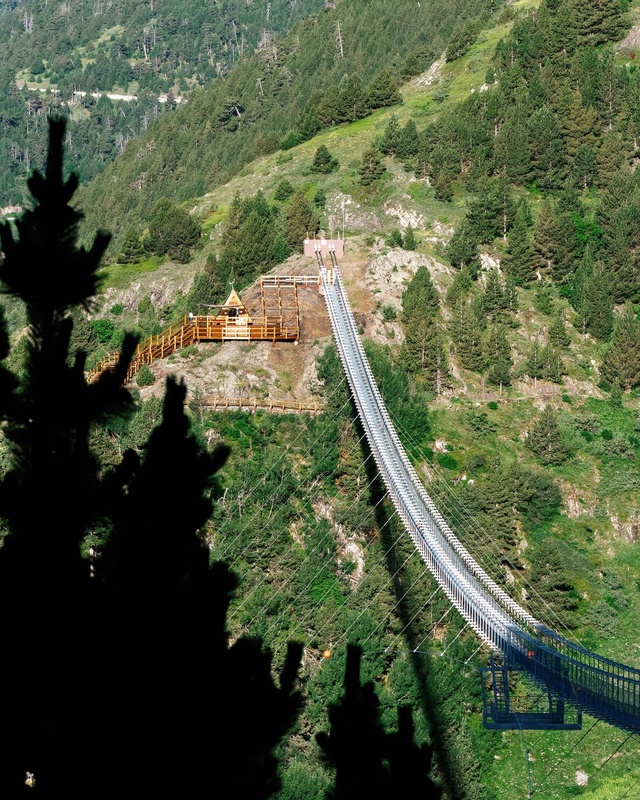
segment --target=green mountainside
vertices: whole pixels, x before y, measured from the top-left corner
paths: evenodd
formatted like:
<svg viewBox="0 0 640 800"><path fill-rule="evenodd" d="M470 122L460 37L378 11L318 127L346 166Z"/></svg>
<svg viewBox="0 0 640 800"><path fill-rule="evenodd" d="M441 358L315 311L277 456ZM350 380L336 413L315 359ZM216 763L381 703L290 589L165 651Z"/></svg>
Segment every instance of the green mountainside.
<svg viewBox="0 0 640 800"><path fill-rule="evenodd" d="M108 227L115 235L92 317L75 315L74 342L95 361L122 342L125 328L154 334L200 303L219 303L232 279L241 291L270 269L311 271L298 253L305 233L322 230L345 236L344 278L381 392L412 460L452 527L486 569L549 626L610 658L640 666L640 551L640 315L640 178L637 174L640 74L635 64L640 7L637 2L562 0L441 4L342 0L239 64L127 145L123 154L79 193L87 231ZM125 447L140 449L161 408L152 383L169 372L187 376L194 430L209 446L223 439L233 452L219 476L221 495L206 530L213 558L228 560L242 581L228 619L230 633L261 636L280 666L287 640L303 640L305 706L293 733L281 747L282 799L323 798L331 779L315 735L327 729L327 707L341 698L347 642L361 644L363 679L374 683L382 724L395 732L399 706L412 707L416 742L435 744L433 773L451 797L503 800L519 795L554 800L578 795L600 800L635 797L640 772L637 739L586 717L582 731L489 732L482 729L479 669L488 657L444 599L403 536L371 468L326 325L296 347L215 345L190 348L153 365L139 385L144 398L128 420L112 420L94 433L93 445L106 471L116 466ZM269 397L297 389L321 397L326 410L318 416L208 412L203 401L233 371L237 390ZM531 687L519 679L511 689L526 706ZM9 309L14 328L20 324L19 310Z"/></svg>
<svg viewBox="0 0 640 800"><path fill-rule="evenodd" d="M99 221L100 209L109 206L113 233L121 236L128 223L140 226L149 220L151 210L160 197L179 202L197 198L215 186L224 183L257 156L277 151L285 137L289 143L305 139L331 122L358 118L373 108L388 105L403 74L418 74L440 55L457 18L478 15L494 3L477 0L454 0L444 5L404 1L392 5L382 0L342 2L295 25L291 33L238 64L224 79L191 96L189 103L172 118L152 124L145 135L131 141L123 155L81 195L89 227Z"/></svg>
<svg viewBox="0 0 640 800"><path fill-rule="evenodd" d="M154 0L144 4L135 0L62 2L42 3L32 0L0 5L0 154L0 207L23 200L25 178L33 168L41 168L46 149L46 126L41 118L53 112L68 116L68 161L84 182L92 178L121 153L130 139L147 129L150 121L166 114L187 98L190 90L211 83L260 46L265 46L272 38L287 31L295 21L322 9L322 0L251 2L228 0L221 2L195 2L191 0ZM107 92L123 99L109 99Z"/></svg>

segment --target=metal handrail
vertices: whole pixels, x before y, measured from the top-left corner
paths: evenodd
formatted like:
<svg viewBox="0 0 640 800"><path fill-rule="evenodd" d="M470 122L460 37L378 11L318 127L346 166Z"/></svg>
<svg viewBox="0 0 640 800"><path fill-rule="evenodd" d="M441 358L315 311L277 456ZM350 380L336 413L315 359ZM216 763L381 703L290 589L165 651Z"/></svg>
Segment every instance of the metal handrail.
<svg viewBox="0 0 640 800"><path fill-rule="evenodd" d="M449 599L484 643L504 655L505 661L525 671L550 691L615 726L634 731L640 730L640 670L603 657L569 641L540 622L496 584L459 541L420 482L396 433L370 369L335 259L329 272L319 260L321 279L328 311L340 357L373 455L389 494L415 546Z"/></svg>

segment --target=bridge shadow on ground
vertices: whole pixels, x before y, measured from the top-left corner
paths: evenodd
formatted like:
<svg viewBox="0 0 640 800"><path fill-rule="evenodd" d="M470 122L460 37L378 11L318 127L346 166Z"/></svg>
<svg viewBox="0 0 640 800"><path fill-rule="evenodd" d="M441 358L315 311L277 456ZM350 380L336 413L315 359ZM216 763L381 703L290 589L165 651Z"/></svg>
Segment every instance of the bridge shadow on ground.
<svg viewBox="0 0 640 800"><path fill-rule="evenodd" d="M404 557L394 545L394 512L387 502L382 502L387 490L380 476L358 420L362 445L363 457L370 489L370 503L373 508L396 604L396 610L401 622L404 639L410 656L412 668L418 688L422 713L429 727L432 751L435 758L434 766L445 797L449 800L463 800L467 795L465 783L452 752L452 743L444 716L441 712L441 699L434 687L436 682L430 653L416 650L425 638L425 630L416 623L414 610L410 608L406 588L402 583Z"/></svg>

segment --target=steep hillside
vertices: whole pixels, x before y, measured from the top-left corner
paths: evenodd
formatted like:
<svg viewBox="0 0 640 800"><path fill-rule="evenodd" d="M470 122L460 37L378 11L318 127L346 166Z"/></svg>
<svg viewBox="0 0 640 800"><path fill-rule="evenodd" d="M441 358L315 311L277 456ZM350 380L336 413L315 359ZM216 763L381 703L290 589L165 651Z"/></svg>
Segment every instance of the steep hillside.
<svg viewBox="0 0 640 800"><path fill-rule="evenodd" d="M85 191L82 200L90 227L101 223L101 209L109 207L114 233L121 234L128 223L143 227L157 198L167 197L180 202L196 198L216 186L224 183L258 155L276 151L288 132L297 131L307 117L305 113L317 90L348 91L350 96L360 95L357 105L363 109L387 105L401 74L417 74L441 53L457 18L477 15L494 4L480 0L454 0L443 6L406 0L392 5L382 1L349 0L327 7L322 13L296 25L288 37L276 38L252 57L241 61L224 79L193 95L189 103L172 119L158 120L142 137L130 142L121 158ZM381 72L390 90L385 100L375 88ZM322 99L321 105L329 114L336 114ZM317 126L321 121L314 121L310 130Z"/></svg>
<svg viewBox="0 0 640 800"><path fill-rule="evenodd" d="M162 117L187 99L190 89L210 84L259 46L290 29L295 21L321 9L323 0L299 0L292 4L284 0L250 3L238 0L222 3L156 0L146 3L124 0L109 2L40 3L27 0L19 3L0 4L0 106L3 122L0 131L0 208L22 200L25 180L31 169L42 167L47 134L42 119L51 112L68 116L69 165L87 182L123 151L128 141L146 130L151 119Z"/></svg>
<svg viewBox="0 0 640 800"><path fill-rule="evenodd" d="M635 37L623 39L638 16L638 4L601 3L590 6L569 0L537 3L522 0L496 12L490 26L460 25L454 49L399 85L403 101L254 160L248 143L257 131L295 132L307 98L298 97L267 120L254 97L255 121L227 131L219 115L225 100L257 85L259 59L225 80L226 96L206 93L207 105L186 107L135 145L84 194L91 225L130 220L139 246L151 204L165 191L198 221L204 234L187 265L135 253L128 264L110 264L93 322L107 321L104 349L135 323L145 333L216 297L232 278L249 304L255 300L255 276L267 270L295 273L315 270L295 253L299 208L310 207L305 224L345 238L344 278L382 393L413 460L452 525L491 574L546 623L604 655L639 666L640 506L640 336L638 319L640 190L634 167L637 163ZM326 726L326 707L338 699L347 640L364 647L363 678L374 681L384 722L394 730L398 704L412 704L418 741L447 742L434 772L450 787L458 775L458 797L507 800L519 792L553 800L579 794L599 800L634 796L639 765L636 739L588 719L582 731L488 732L481 729L478 669L487 659L402 543L398 524L382 502L362 448L319 295L304 295L301 343L292 345L202 345L151 365L158 383L140 390L145 398L156 394L169 371L187 377L194 418L207 441L228 440L234 454L222 475L222 497L207 532L214 557L230 560L243 581L229 620L230 629L262 635L278 657L289 637L305 641L305 712L283 751L284 797L322 798L328 783L314 734ZM207 413L199 400L224 393L275 399L322 397L327 412L317 417ZM105 462L138 432L137 421L123 434L116 425L99 440ZM311 31L333 50L340 3L316 21ZM228 182L219 163L207 180L193 164L207 165L233 150L241 155ZM374 48L368 80L385 64ZM168 152L176 153L174 177L165 167ZM158 413L155 398L139 414ZM527 699L522 681L514 694Z"/></svg>

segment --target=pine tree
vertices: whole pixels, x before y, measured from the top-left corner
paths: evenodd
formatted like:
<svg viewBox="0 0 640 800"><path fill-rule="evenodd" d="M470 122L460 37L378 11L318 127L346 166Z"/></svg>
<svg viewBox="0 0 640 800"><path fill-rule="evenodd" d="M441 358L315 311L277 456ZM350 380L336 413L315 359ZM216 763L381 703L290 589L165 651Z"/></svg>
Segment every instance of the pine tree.
<svg viewBox="0 0 640 800"><path fill-rule="evenodd" d="M448 42L446 50L446 60L450 62L460 58L469 48L477 36L477 23L472 20L459 20L455 24Z"/></svg>
<svg viewBox="0 0 640 800"><path fill-rule="evenodd" d="M606 381L612 385L617 382L625 391L640 385L640 323L631 305L627 304L618 318L615 327L610 346L601 365L601 372Z"/></svg>
<svg viewBox="0 0 640 800"><path fill-rule="evenodd" d="M378 145L380 152L386 155L395 155L399 145L401 130L397 115L392 114L385 128Z"/></svg>
<svg viewBox="0 0 640 800"><path fill-rule="evenodd" d="M121 244L119 260L120 263L131 264L136 263L142 257L144 250L139 234L133 226L129 226L126 230Z"/></svg>
<svg viewBox="0 0 640 800"><path fill-rule="evenodd" d="M488 315L492 315L496 312L504 309L504 288L497 269L490 269L486 276L485 289L482 298L483 306L485 311Z"/></svg>
<svg viewBox="0 0 640 800"><path fill-rule="evenodd" d="M249 283L275 265L276 261L274 252L276 236L276 226L273 212L261 191L254 196L243 199L236 195L233 201L226 221L221 243L222 247L219 262L220 279L226 283L232 274L242 284Z"/></svg>
<svg viewBox="0 0 640 800"><path fill-rule="evenodd" d="M506 235L513 222L516 210L510 184L503 173L498 180L488 181L483 181L480 185L476 194L470 201L466 217L466 222L478 243L488 243L499 236L506 240Z"/></svg>
<svg viewBox="0 0 640 800"><path fill-rule="evenodd" d="M572 16L573 28L577 34L577 41L580 46L595 47L608 41L615 41L624 31L626 27L626 21L622 5L618 0L593 0L587 3L576 0L568 0L568 6Z"/></svg>
<svg viewBox="0 0 640 800"><path fill-rule="evenodd" d="M543 465L559 465L567 459L571 451L569 446L564 442L558 425L557 416L550 405L545 407L535 420L526 440L526 445Z"/></svg>
<svg viewBox="0 0 640 800"><path fill-rule="evenodd" d="M517 288L514 279L508 276L505 282L503 297L503 309L512 313L516 314L519 308Z"/></svg>
<svg viewBox="0 0 640 800"><path fill-rule="evenodd" d="M597 169L596 156L593 146L581 144L577 151L572 169L574 185L584 190L588 189L593 183L595 178Z"/></svg>
<svg viewBox="0 0 640 800"><path fill-rule="evenodd" d="M453 177L449 174L447 170L441 169L436 169L433 174L431 184L434 189L434 195L435 199L441 202L450 202L453 198L453 190L452 183Z"/></svg>
<svg viewBox="0 0 640 800"><path fill-rule="evenodd" d="M385 171L385 169L380 152L374 148L370 148L363 153L362 161L358 171L359 172L360 182L363 186L367 187L371 186L381 178Z"/></svg>
<svg viewBox="0 0 640 800"><path fill-rule="evenodd" d="M479 266L478 255L478 239L465 218L457 227L446 249L451 264L457 269L462 269L463 265L467 267L472 277L476 277Z"/></svg>
<svg viewBox="0 0 640 800"><path fill-rule="evenodd" d="M567 546L552 537L547 537L529 555L531 566L531 583L536 586L536 592L531 597L532 612L545 616L550 606L561 625L573 628L577 624L576 613L579 604L577 594L569 575L569 567L571 554Z"/></svg>
<svg viewBox="0 0 640 800"><path fill-rule="evenodd" d="M302 141L303 142L312 138L322 129L322 125L319 119L315 109L308 109L303 115L296 134L295 137L297 139L296 144Z"/></svg>
<svg viewBox="0 0 640 800"><path fill-rule="evenodd" d="M34 206L16 222L17 237L9 224L0 225L3 258L0 277L5 291L26 303L29 332L24 377L13 376L0 366L0 412L5 440L10 446L10 464L0 480L0 513L7 531L0 552L0 600L13 611L2 620L3 643L10 655L3 668L3 712L0 721L0 797L23 797L26 768L34 773L41 797L106 800L119 794L140 770L140 741L145 741L144 790L154 796L207 796L221 784L233 787L236 797L266 798L280 787L274 750L295 717L300 698L293 688L301 648L290 649L279 687L273 680L271 659L258 642L242 638L229 648L224 623L234 579L223 564L210 569L208 548L197 532L210 516L213 477L229 453L224 446L210 454L200 448L184 410L185 386L168 380L161 421L140 453L128 449L117 466L105 471L90 447L90 429L104 418L132 410L132 397L122 388L136 342L127 336L118 363L91 385L85 381L83 353L70 360L71 310L89 306L96 292L98 268L109 237L99 233L87 251L76 243L81 214L70 205L78 178L64 179L62 152L65 123L52 121L45 176L36 173L28 180ZM158 490L169 473L181 503L158 503ZM224 722L225 738L204 731L198 723L202 715ZM92 564L85 556L88 535L101 552ZM6 358L10 344L4 326L0 326L0 352ZM225 688L225 693L208 692L204 675ZM200 770L214 755L214 770ZM95 677L95 691L86 688Z"/></svg>
<svg viewBox="0 0 640 800"><path fill-rule="evenodd" d="M359 75L352 75L343 84L341 81L340 98L340 104L342 111L342 118L347 122L353 122L366 116L367 112L366 101L361 79Z"/></svg>
<svg viewBox="0 0 640 800"><path fill-rule="evenodd" d="M435 315L439 308L439 296L438 291L433 282L428 267L422 265L418 269L408 285L402 296L402 322L405 326L409 326L416 315L420 316L424 315L431 316Z"/></svg>
<svg viewBox="0 0 640 800"><path fill-rule="evenodd" d="M586 108L583 104L580 92L577 88L572 94L567 93L562 99L561 110L561 123L565 138L565 142L569 159L573 163L581 146L587 146L594 147L598 136L598 115L594 108Z"/></svg>
<svg viewBox="0 0 640 800"><path fill-rule="evenodd" d="M468 268L464 266L455 273L453 282L447 292L446 301L451 307L455 307L460 299L465 297L473 286L473 279Z"/></svg>
<svg viewBox="0 0 640 800"><path fill-rule="evenodd" d="M551 201L546 197L541 204L539 213L534 226L533 247L537 257L537 264L538 268L544 269L548 272L553 271L554 260L558 242L560 238L560 228Z"/></svg>
<svg viewBox="0 0 640 800"><path fill-rule="evenodd" d="M513 488L508 469L503 464L498 455L490 463L481 494L482 507L487 517L487 527L490 534L487 538L496 546L501 560L508 560L516 544L517 532Z"/></svg>
<svg viewBox="0 0 640 800"><path fill-rule="evenodd" d="M450 371L442 331L432 315L422 310L419 314L414 315L405 327L405 340L401 349L401 358L409 372L419 375L427 388L436 396L441 394L450 384Z"/></svg>
<svg viewBox="0 0 640 800"><path fill-rule="evenodd" d="M293 186L290 181L285 178L280 178L276 184L273 195L274 199L280 202L283 202L289 198L295 191Z"/></svg>
<svg viewBox="0 0 640 800"><path fill-rule="evenodd" d="M365 95L365 101L368 108L372 110L397 104L402 102L402 97L398 90L398 77L391 68L383 68L373 79L367 88Z"/></svg>
<svg viewBox="0 0 640 800"><path fill-rule="evenodd" d="M408 251L414 251L418 248L418 244L413 228L410 226L408 226L405 232L403 246L404 249Z"/></svg>
<svg viewBox="0 0 640 800"><path fill-rule="evenodd" d="M485 365L485 357L483 346L482 328L470 305L460 299L455 308L452 321L452 337L462 364L466 369L475 370L482 370Z"/></svg>
<svg viewBox="0 0 640 800"><path fill-rule="evenodd" d="M547 342L541 353L541 357L543 364L543 377L547 380L557 383L562 383L564 371L563 363L560 355L556 348L551 344Z"/></svg>
<svg viewBox="0 0 640 800"><path fill-rule="evenodd" d="M558 348L564 349L568 347L571 341L566 329L564 318L562 313L557 313L549 329L549 342Z"/></svg>
<svg viewBox="0 0 640 800"><path fill-rule="evenodd" d="M317 148L310 170L313 173L328 174L337 170L339 166L338 160L332 156L325 145L321 145Z"/></svg>
<svg viewBox="0 0 640 800"><path fill-rule="evenodd" d="M569 283L579 261L580 255L578 244L578 225L582 223L582 218L574 211L563 211L557 216L559 237L556 243L556 250L552 267L552 279L559 284L565 284Z"/></svg>
<svg viewBox="0 0 640 800"><path fill-rule="evenodd" d="M167 255L184 263L184 258L188 261L189 249L195 247L200 237L200 227L187 211L175 205L165 198L157 202L152 211L149 224L149 237L147 241L147 248L160 255Z"/></svg>
<svg viewBox="0 0 640 800"><path fill-rule="evenodd" d="M401 131L398 140L396 150L396 157L405 161L417 155L419 144L419 135L414 121L410 118Z"/></svg>
<svg viewBox="0 0 640 800"><path fill-rule="evenodd" d="M486 355L486 362L489 368L488 377L490 382L500 386L500 390L504 386L510 385L511 381L511 376L510 371L513 364L513 360L511 354L511 348L507 338L506 331L503 325L494 325L490 330L487 344Z"/></svg>
<svg viewBox="0 0 640 800"><path fill-rule="evenodd" d="M534 340L531 350L525 364L526 372L534 380L542 377L544 372L544 366L540 346L537 340Z"/></svg>
<svg viewBox="0 0 640 800"><path fill-rule="evenodd" d="M607 185L612 175L625 165L627 157L626 149L621 135L616 131L607 131L607 133L602 137L596 158L598 179L598 185L602 187Z"/></svg>
<svg viewBox="0 0 640 800"><path fill-rule="evenodd" d="M637 239L637 210L627 205L608 215L607 226L603 233L603 249L606 254L607 270L611 277L611 293L615 303L621 303L633 296L640 285L633 253Z"/></svg>
<svg viewBox="0 0 640 800"><path fill-rule="evenodd" d="M508 177L510 183L522 185L526 184L532 176L531 161L531 152L526 121L519 111L508 115L494 143L494 157L496 170Z"/></svg>
<svg viewBox="0 0 640 800"><path fill-rule="evenodd" d="M398 228L394 228L389 235L386 240L387 246L394 248L402 248L404 243L402 235Z"/></svg>
<svg viewBox="0 0 640 800"><path fill-rule="evenodd" d="M536 263L535 252L531 242L529 227L526 220L526 210L522 204L518 208L513 226L509 234L507 249L503 262L504 270L518 283L529 282L536 278Z"/></svg>
<svg viewBox="0 0 640 800"><path fill-rule="evenodd" d="M305 238L314 235L318 229L319 223L316 210L306 198L303 190L298 190L293 196L290 205L286 208L284 224L284 234L291 252L302 252Z"/></svg>
<svg viewBox="0 0 640 800"><path fill-rule="evenodd" d="M528 129L531 159L530 166L533 180L540 189L553 190L561 188L566 175L566 152L560 125L555 114L546 106L536 109L531 115L528 122Z"/></svg>
<svg viewBox="0 0 640 800"><path fill-rule="evenodd" d="M580 317L579 324L583 331L587 331L597 339L606 340L609 336L613 328L613 302L610 291L611 279L608 273L604 269L590 265L588 258L576 276L576 293L577 307Z"/></svg>

